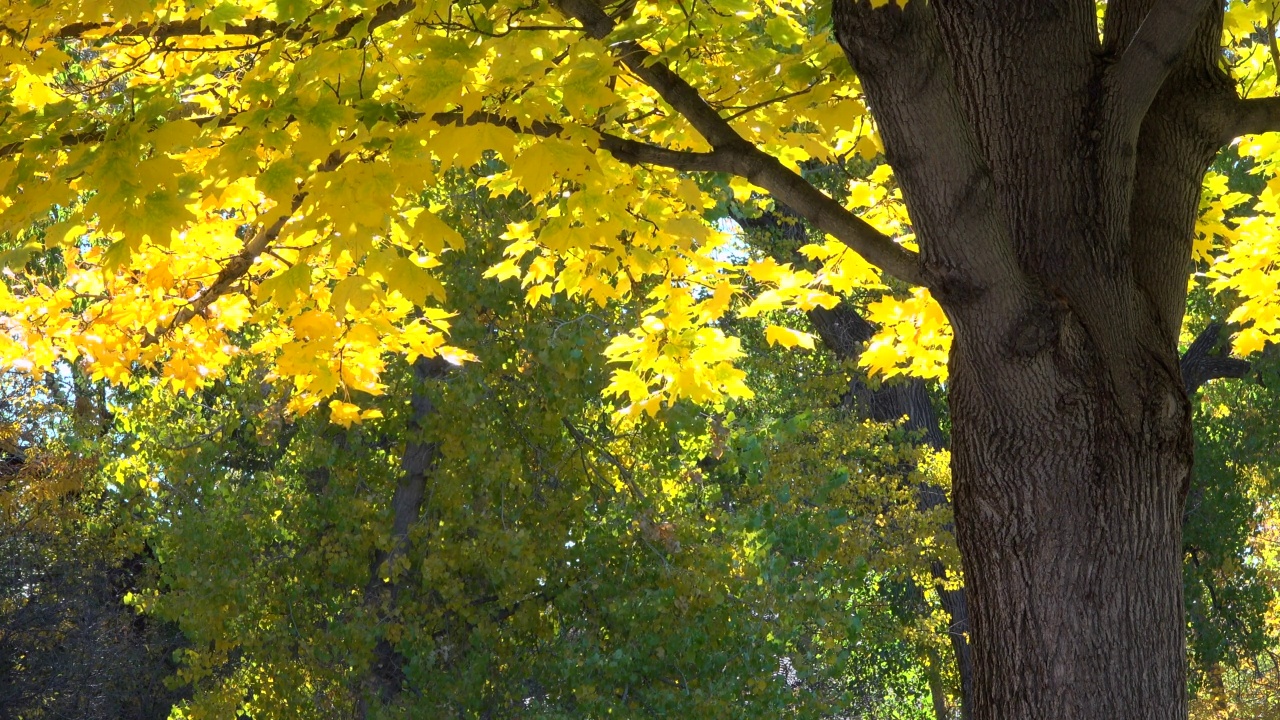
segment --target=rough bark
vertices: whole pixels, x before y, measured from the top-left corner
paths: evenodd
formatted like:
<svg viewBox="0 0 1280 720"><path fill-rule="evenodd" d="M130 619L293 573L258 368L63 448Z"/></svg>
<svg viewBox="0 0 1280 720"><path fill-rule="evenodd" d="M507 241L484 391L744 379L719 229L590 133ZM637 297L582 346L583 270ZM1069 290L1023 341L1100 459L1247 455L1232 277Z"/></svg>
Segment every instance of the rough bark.
<svg viewBox="0 0 1280 720"><path fill-rule="evenodd" d="M410 530L420 519L428 481L439 460L439 446L424 435L427 424L436 411L425 386L429 381L443 378L450 366L440 358L419 358L413 365L416 387L411 399L411 414L408 425L408 438L401 462L401 473L391 502L392 518L389 547L376 553L371 563L369 580L364 593L364 604L381 617L388 614L394 607L398 596L397 561L408 551ZM391 701L399 691L404 679L404 659L383 636L377 641L371 666L362 681L357 700L357 718L368 718L374 698L384 703Z"/></svg>
<svg viewBox="0 0 1280 720"><path fill-rule="evenodd" d="M1200 181L1230 122L1231 84L1217 67L1222 5L1211 0L1113 0L1108 6L1105 39L1099 41L1091 0L935 0L874 8L869 1L841 0L833 8L837 36L858 73L919 237L921 276L944 307L955 331L950 380L953 500L972 628L974 718L1139 718L1182 720L1187 716L1181 580L1181 522L1192 458L1189 405L1177 354Z"/></svg>

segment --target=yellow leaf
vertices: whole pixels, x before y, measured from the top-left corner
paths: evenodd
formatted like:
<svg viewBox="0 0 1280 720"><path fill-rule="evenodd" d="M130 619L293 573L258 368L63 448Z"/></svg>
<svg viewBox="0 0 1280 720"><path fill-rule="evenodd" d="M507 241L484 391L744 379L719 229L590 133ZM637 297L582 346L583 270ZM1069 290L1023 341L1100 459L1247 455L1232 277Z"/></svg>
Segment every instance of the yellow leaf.
<svg viewBox="0 0 1280 720"><path fill-rule="evenodd" d="M411 225L414 231L411 236L421 242L424 247L431 252L438 255L444 252L446 246L459 250L465 248L465 241L461 235L432 212L423 212L414 219Z"/></svg>
<svg viewBox="0 0 1280 720"><path fill-rule="evenodd" d="M814 349L814 339L811 334L776 325L769 325L765 332L767 342L772 345L781 345L787 348L792 348L798 346L808 349Z"/></svg>
<svg viewBox="0 0 1280 720"><path fill-rule="evenodd" d="M330 414L330 421L347 429L353 424L358 424L366 419L379 418L383 416L380 410L372 409L363 411L356 405L336 399L329 402Z"/></svg>
<svg viewBox="0 0 1280 720"><path fill-rule="evenodd" d="M610 383L604 390L605 396L622 397L627 397L629 402L635 402L646 397L650 394L649 385L636 373L626 370L614 370Z"/></svg>
<svg viewBox="0 0 1280 720"><path fill-rule="evenodd" d="M330 313L317 310L311 310L293 319L290 326L299 337L305 340L329 339L335 337L340 327L336 318Z"/></svg>

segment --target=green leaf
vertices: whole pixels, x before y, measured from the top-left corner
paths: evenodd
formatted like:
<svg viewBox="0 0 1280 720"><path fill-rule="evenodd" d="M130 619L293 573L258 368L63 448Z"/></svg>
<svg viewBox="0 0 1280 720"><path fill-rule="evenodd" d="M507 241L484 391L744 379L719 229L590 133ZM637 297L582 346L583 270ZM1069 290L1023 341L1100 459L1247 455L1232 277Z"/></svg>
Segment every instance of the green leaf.
<svg viewBox="0 0 1280 720"><path fill-rule="evenodd" d="M25 266L30 260L34 256L41 250L41 244L34 242L29 242L20 247L0 252L0 268L7 268L16 270Z"/></svg>

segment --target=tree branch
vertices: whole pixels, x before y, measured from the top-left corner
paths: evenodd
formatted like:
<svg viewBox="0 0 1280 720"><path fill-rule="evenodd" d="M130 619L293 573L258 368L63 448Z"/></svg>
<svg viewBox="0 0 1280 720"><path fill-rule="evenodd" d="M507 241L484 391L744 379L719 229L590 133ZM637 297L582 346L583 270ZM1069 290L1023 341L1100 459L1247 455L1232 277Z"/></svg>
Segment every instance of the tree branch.
<svg viewBox="0 0 1280 720"><path fill-rule="evenodd" d="M913 2L901 7L892 2L878 7L869 0L845 0L832 6L835 34L860 81L883 141L886 159L892 167L910 211L930 289L943 304L954 310L994 287L1022 288L1025 281L1008 224L999 204L993 174L982 154L979 138L965 112L950 57L941 38L936 2ZM987 318L987 325L1005 322L999 318Z"/></svg>
<svg viewBox="0 0 1280 720"><path fill-rule="evenodd" d="M732 172L734 168L732 154L719 150L708 153L674 150L605 133L599 133L600 146L622 162L633 165L645 164L662 166L681 171L691 171ZM527 126L521 125L518 120L490 112L479 111L464 115L460 110L433 114L430 120L438 125L466 126L488 124L506 128L516 133L544 137L558 136L564 129L561 124L544 121L537 121ZM407 119L417 119L417 115L406 115Z"/></svg>
<svg viewBox="0 0 1280 720"><path fill-rule="evenodd" d="M613 466L618 472L620 477L638 502L647 510L649 506L648 498L635 482L633 473L612 453L607 449L593 442L565 416L561 421L579 448L590 447Z"/></svg>
<svg viewBox="0 0 1280 720"><path fill-rule="evenodd" d="M1195 394L1207 381L1223 378L1242 378L1251 370L1251 364L1247 361L1222 354L1219 347L1224 336L1224 324L1213 321L1195 339L1180 360L1180 367L1185 389L1189 396Z"/></svg>
<svg viewBox="0 0 1280 720"><path fill-rule="evenodd" d="M99 38L111 38L149 37L159 39L176 37L215 36L213 29L204 25L200 17L180 21L156 23L129 23L121 25L111 22L83 22L70 24L55 31L51 37L57 39L74 39L90 33L105 31ZM242 23L227 24L222 31L223 36L261 36L272 35L287 39L300 39L305 33L305 28L286 21L277 21L259 17Z"/></svg>
<svg viewBox="0 0 1280 720"><path fill-rule="evenodd" d="M645 164L662 166L681 171L733 172L732 158L725 152L702 153L669 149L600 132L600 146L621 161L632 165ZM435 113L430 120L440 126L467 126L488 124L506 128L516 133L541 137L559 136L564 127L556 123L539 121L523 127L516 119L489 112L478 111L467 115L457 111ZM106 138L103 129L74 133L68 133L59 137L59 147L66 147L101 142ZM184 118L201 126L217 121L217 127L225 127L234 123L235 113L224 116L203 116ZM20 154L26 141L15 141L0 146L0 159ZM417 113L401 113L400 122L411 122L421 119L422 115Z"/></svg>
<svg viewBox="0 0 1280 720"><path fill-rule="evenodd" d="M717 150L707 153L679 151L617 137L609 134L600 133L600 147L608 151L619 161L632 165L655 165L688 172L706 171L715 172L732 172L734 167L733 158L724 152Z"/></svg>
<svg viewBox="0 0 1280 720"><path fill-rule="evenodd" d="M99 130L76 133L69 133L61 135L58 139L60 147L72 147L77 145L101 142L105 137L105 133ZM0 146L0 160L20 153L27 140L20 140L11 142Z"/></svg>
<svg viewBox="0 0 1280 720"><path fill-rule="evenodd" d="M742 138L692 87L662 63L654 63L651 55L635 41L623 41L614 45L623 63L653 88L713 145L713 153L695 153L676 151L606 134L601 135L601 146L623 162L634 164L654 164L684 171L717 171L735 173L766 189L890 275L915 286L923 283L916 256L848 211L773 158ZM213 35L213 31L195 19L171 23L131 24L115 27L113 23L75 23L55 32L53 37L70 38L106 29L106 37L144 36L159 39L183 36ZM592 0L561 0L561 10L579 21L590 35L602 40L614 30L614 21ZM256 18L245 22L227 25L221 32L227 35L277 35L284 39L300 39L309 33L309 25ZM415 6L412 0L384 3L368 20L368 31L406 15ZM347 18L336 27L330 41L348 36L366 17ZM512 127L512 121L479 113L463 122L487 122ZM513 130L555 135L559 129L550 124L525 129L515 125ZM13 143L0 148L12 154L20 150ZM460 118L436 116L432 119L457 122Z"/></svg>
<svg viewBox="0 0 1280 720"><path fill-rule="evenodd" d="M1143 118L1170 72L1190 43L1198 26L1211 4L1208 0L1161 0L1150 9L1117 63L1111 70L1112 85L1119 112L1119 121L1129 127L1131 137L1136 137Z"/></svg>
<svg viewBox="0 0 1280 720"><path fill-rule="evenodd" d="M1231 108L1237 96L1235 84L1222 70L1223 3L1212 5L1202 16L1187 46L1143 116L1132 166L1132 191L1128 213L1116 219L1128 223L1130 248L1127 253L1138 287L1155 310L1163 337L1157 342L1166 347L1178 340L1186 305L1187 274L1191 264L1192 234L1199 211L1200 182L1187 183L1188 174L1202 175L1224 144L1230 141ZM1131 43L1158 0L1122 0L1107 3L1106 52L1114 56ZM1108 134L1109 142L1129 139Z"/></svg>
<svg viewBox="0 0 1280 720"><path fill-rule="evenodd" d="M821 229L835 237L887 274L913 285L925 285L917 256L848 211L839 203L824 194L776 159L747 141L703 99L698 91L635 41L626 40L610 44L622 63L653 89L700 134L729 162L729 171L763 188ZM582 24L587 33L602 41L615 29L614 21L592 0L558 0L559 9Z"/></svg>
<svg viewBox="0 0 1280 720"><path fill-rule="evenodd" d="M726 120L702 98L699 91L672 71L666 63L656 61L650 52L633 39L610 44L623 64L654 90L679 113L714 147L754 147L738 134ZM615 29L615 23L594 0L559 0L560 10L581 23L589 35L598 40L603 40Z"/></svg>
<svg viewBox="0 0 1280 720"><path fill-rule="evenodd" d="M78 145L102 142L106 136L105 130L100 129L71 133L67 133L58 137L58 147L68 148ZM171 118L170 121L185 120L192 122L202 127L216 121L216 127L225 127L233 124L238 113L230 113L223 115L209 115ZM29 140L18 140L0 146L0 159L20 154L23 147ZM41 138L32 138L37 140Z"/></svg>
<svg viewBox="0 0 1280 720"><path fill-rule="evenodd" d="M891 276L913 285L925 284L918 268L918 257L853 214L772 157L745 140L692 87L633 40L614 44L623 63L653 88L715 148L712 153L696 153L672 150L607 134L601 134L600 146L622 161L633 164L654 164L684 171L714 171L735 173L764 188ZM614 21L590 0L562 0L560 9L579 21L593 37L603 39L614 30ZM108 32L109 37L146 35L153 38L212 34L196 20L176 23L127 25ZM517 122L486 113L475 113L463 120L458 114L438 114L431 119L442 124L490 122L518 131L544 135L557 134L561 127L547 122L523 129ZM305 23L294 25L260 18L224 28L224 34L257 35L277 33L288 39L298 33L305 34ZM382 5L369 21L369 30L407 14L415 5L409 0ZM60 29L57 37L73 37L112 26L108 23L81 23ZM348 19L336 28L332 40L347 36L363 18ZM21 150L12 143L0 149L12 154ZM92 136L69 139L76 143L92 140Z"/></svg>
<svg viewBox="0 0 1280 720"><path fill-rule="evenodd" d="M1248 134L1257 134L1267 132L1280 131L1280 97L1237 99L1230 105L1228 112L1230 119L1222 142L1228 142L1237 137Z"/></svg>
<svg viewBox="0 0 1280 720"><path fill-rule="evenodd" d="M212 282L187 305L181 308L170 322L143 338L142 347L151 346L205 311L232 288L248 271L263 252L267 251L278 237L284 226L301 206L308 194L305 190L293 195L289 209L269 225L260 227L253 237L246 242L243 249L229 260ZM331 172L341 165L347 155L335 150L314 172L318 173Z"/></svg>

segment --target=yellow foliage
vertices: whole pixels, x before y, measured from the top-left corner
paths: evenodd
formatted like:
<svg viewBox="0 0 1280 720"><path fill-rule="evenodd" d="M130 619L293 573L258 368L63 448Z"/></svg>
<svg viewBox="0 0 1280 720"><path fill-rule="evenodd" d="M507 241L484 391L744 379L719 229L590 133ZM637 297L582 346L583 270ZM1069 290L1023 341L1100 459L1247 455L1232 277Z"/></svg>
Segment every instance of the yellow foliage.
<svg viewBox="0 0 1280 720"><path fill-rule="evenodd" d="M814 339L811 334L775 325L771 325L766 328L766 340L772 345L780 345L786 348L802 347L808 349L814 349Z"/></svg>
<svg viewBox="0 0 1280 720"><path fill-rule="evenodd" d="M878 329L859 359L859 364L871 372L887 377L910 374L918 377L946 379L946 365L952 338L951 330L943 311L926 289L916 288L907 299L900 300L887 295L867 307L867 319L878 325Z"/></svg>
<svg viewBox="0 0 1280 720"><path fill-rule="evenodd" d="M507 227L505 254L485 274L494 281L520 280L528 304L539 305L561 294L600 304L628 300L642 286L651 305L636 317L661 323L661 332L638 326L616 341L612 359L650 388L649 410L685 397L710 403L747 392L733 368L734 341L717 326L750 281L762 285L742 314L831 307L841 295L886 289L877 270L830 236L801 249L818 266L811 272L770 261L738 262L730 235L703 214L724 200L768 205L762 190L739 176L715 188L689 174L628 158L619 141L671 154L708 152L711 144L620 58L616 38L633 39L684 81L745 140L789 167L859 156L874 168L842 189L843 203L880 232L914 248L908 215L855 79L816 4L745 0L686 16L678 5L637 2L610 39L590 38L556 7L502 0L469 7L464 19L443 2L312 1L172 4L155 0L20 0L7 6L0 39L0 232L7 240L0 262L15 279L30 258L56 251L65 275L10 283L0 294L0 365L39 373L61 360L84 362L94 376L128 384L142 368L159 368L171 389L189 392L217 378L237 352L263 353L301 394L294 407L306 409L350 389L377 393L386 354L470 356L446 343L447 326L423 319L448 310L448 254L463 247L460 219L449 219L446 199L422 202L451 171L479 172L485 193L527 195L531 217ZM1280 310L1271 265L1280 141L1267 135L1242 138L1237 149L1269 183L1256 198L1228 190L1223 176L1210 174L1194 253L1215 288L1239 295L1237 351L1252 352L1275 337ZM873 319L883 324L862 362L873 372L943 378L949 331L937 306L920 293L872 302ZM1235 72L1252 98L1276 95L1276 67L1258 32L1272 28L1273 3L1230 3L1224 28ZM305 327L315 311L333 315L332 333ZM247 349L236 338L249 328L258 335ZM1237 217L1249 202L1257 217Z"/></svg>
<svg viewBox="0 0 1280 720"><path fill-rule="evenodd" d="M237 352L265 353L298 393L290 406L302 411L341 391L379 392L385 352L470 358L445 340L448 284L440 258L463 245L461 233L419 197L448 171L498 159L483 184L494 193L527 192L537 217L508 227L506 256L485 274L496 281L519 278L533 306L561 293L603 304L628 298L637 285L658 282L644 325L616 341L610 357L650 389L645 401L630 381L618 392L649 411L682 397L708 402L749 393L733 363L739 344L712 325L731 310L745 273L725 258L729 236L701 218L718 200L714 193L672 169L626 164L601 149L601 131L681 151L707 151L707 142L669 112L654 90L623 71L612 45L571 30L553 7L530 8L505 0L469 10L471 30L439 2L385 6L380 3L249 2L176 6L144 0L99 2L22 2L7 9L4 25L24 30L0 35L0 86L9 91L6 128L0 135L0 231L23 239L55 203L69 216L40 235L43 247L63 251L68 273L59 285L12 285L0 295L4 326L0 364L41 372L59 360L82 360L94 375L127 384L141 367L158 366L171 389L190 392L217 378ZM640 3L619 31L639 38L729 116L742 136L792 167L812 159L829 161L853 149L871 158L880 150L858 92L828 31L811 31L814 6L740 2L731 13L698 13L693 20L701 44L685 45L685 18L676 7ZM831 252L817 275L781 266L746 269L768 287L745 312L832 306L837 293L879 283L877 274L850 252ZM874 185L869 221L897 232L906 226L897 193ZM150 98L123 117L109 79L121 67L120 86ZM136 41L135 28L164 26L166 51ZM812 341L774 329L771 340L808 346ZM233 336L252 325L259 339L243 349ZM752 186L737 178L731 193L747 201ZM545 32L508 32L515 20L524 26L546 25ZM750 36L750 18L760 18L766 41ZM75 82L59 73L76 64ZM92 42L93 56L75 54Z"/></svg>

